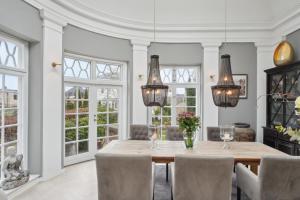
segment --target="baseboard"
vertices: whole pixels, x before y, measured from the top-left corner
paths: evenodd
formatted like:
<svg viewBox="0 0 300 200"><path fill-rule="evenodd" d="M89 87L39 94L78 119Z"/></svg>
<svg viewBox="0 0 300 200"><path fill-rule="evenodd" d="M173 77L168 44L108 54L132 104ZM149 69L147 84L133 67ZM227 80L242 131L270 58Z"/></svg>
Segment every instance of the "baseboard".
<svg viewBox="0 0 300 200"><path fill-rule="evenodd" d="M7 195L8 199L8 200L12 200L16 197L23 193L24 192L28 190L34 186L38 183L39 183L41 179L39 175L30 175L29 181L25 184L16 188L10 190L6 190L3 192Z"/></svg>

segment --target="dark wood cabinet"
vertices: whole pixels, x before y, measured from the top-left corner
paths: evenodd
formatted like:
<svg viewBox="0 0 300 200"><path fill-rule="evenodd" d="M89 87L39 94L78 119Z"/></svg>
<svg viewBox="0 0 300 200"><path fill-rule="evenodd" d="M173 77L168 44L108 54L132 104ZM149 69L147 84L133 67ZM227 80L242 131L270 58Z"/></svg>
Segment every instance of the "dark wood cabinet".
<svg viewBox="0 0 300 200"><path fill-rule="evenodd" d="M300 128L300 125L297 121L300 117L295 115L295 110L294 112L295 105L294 101L300 94L300 62L298 62L282 67L277 67L265 70L267 77L267 86L266 103L267 107L266 120L266 127L263 127L264 131L263 139L265 144L272 147L291 155L300 155L300 146L298 142L294 142L290 141L290 136L279 133L274 129L274 124L280 123L285 127Z"/></svg>

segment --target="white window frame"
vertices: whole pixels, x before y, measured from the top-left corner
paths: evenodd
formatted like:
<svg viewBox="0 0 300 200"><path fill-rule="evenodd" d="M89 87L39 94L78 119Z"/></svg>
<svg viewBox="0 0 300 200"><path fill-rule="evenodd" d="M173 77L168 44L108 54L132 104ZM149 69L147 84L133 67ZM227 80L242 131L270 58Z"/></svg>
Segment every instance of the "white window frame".
<svg viewBox="0 0 300 200"><path fill-rule="evenodd" d="M19 48L19 67L11 67L5 66L0 64L0 74L18 76L18 90L19 88L18 95L18 119L17 127L18 125L17 146L17 154L23 154L23 167L28 170L28 76L29 54L29 47L28 43L22 40L2 32L0 32L0 39L16 44ZM3 160L4 157L4 148L2 146L1 156ZM1 145L4 145L4 137L2 137ZM1 159L1 164L3 161ZM3 112L2 115L3 118Z"/></svg>
<svg viewBox="0 0 300 200"><path fill-rule="evenodd" d="M69 77L65 77L63 72L63 82L64 80L63 92L65 86L75 85L78 86L98 88L102 88L119 87L119 99L120 97L119 106L119 110L120 114L118 122L119 124L119 131L118 133L119 139L127 139L127 125L128 127L127 118L128 118L127 113L127 103L128 99L127 94L127 63L120 61L115 61L93 57L87 56L65 51L64 53L63 60L65 57L69 58L80 59L91 62L91 66L90 79L82 79ZM121 65L120 74L120 80L103 80L97 79L96 75L97 69L97 63L106 63L110 64ZM68 165L72 164L89 159L94 159L94 151L91 156L86 157L86 153L78 154L74 156L65 157L65 106L63 106L63 155L64 161L64 165ZM89 140L94 140L96 143L91 145L89 148L95 149L97 151L97 125L94 126L96 130L91 129L91 124L95 122L90 117L89 126L90 130L96 134L89 136ZM91 107L89 107L89 114L92 108L97 107L96 96L91 94L89 89L89 100ZM63 105L65 100L63 93Z"/></svg>
<svg viewBox="0 0 300 200"><path fill-rule="evenodd" d="M196 115L201 117L202 104L201 91L201 78L202 80L201 71L201 65L161 65L159 70L166 68L170 69L183 68L187 68L191 69L192 68L196 70L196 82L192 83L173 83L175 82L169 83L164 83L164 84L169 86L169 90L170 88L172 89L171 104L171 126L176 126L176 106L173 105L176 105L176 88L184 88L195 87L196 89ZM148 108L148 124L152 124L152 107ZM201 139L203 137L202 135L202 131L200 128L197 135L197 139Z"/></svg>

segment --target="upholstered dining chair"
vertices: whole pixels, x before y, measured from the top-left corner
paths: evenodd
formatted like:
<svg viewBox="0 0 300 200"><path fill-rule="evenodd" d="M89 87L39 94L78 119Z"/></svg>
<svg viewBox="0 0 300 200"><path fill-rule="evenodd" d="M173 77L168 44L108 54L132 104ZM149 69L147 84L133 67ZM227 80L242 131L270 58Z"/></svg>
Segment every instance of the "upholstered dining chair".
<svg viewBox="0 0 300 200"><path fill-rule="evenodd" d="M250 128L237 128L237 126L234 130L235 134L234 135L234 141L245 142L255 142L256 134L254 130ZM207 137L208 141L221 141L220 136L220 127L207 127Z"/></svg>
<svg viewBox="0 0 300 200"><path fill-rule="evenodd" d="M99 153L95 155L96 160L96 164L98 185L98 200L153 200L154 178L154 168L152 164L152 160L150 155L130 155Z"/></svg>
<svg viewBox="0 0 300 200"><path fill-rule="evenodd" d="M242 164L237 164L236 168L237 182L237 199L240 200L241 198L241 190L252 200L295 200L300 199L300 158L291 156L281 157L268 156L262 158L261 163L259 170L258 177Z"/></svg>
<svg viewBox="0 0 300 200"><path fill-rule="evenodd" d="M183 133L179 128L178 126L168 126L166 129L166 140L173 141L183 141ZM170 164L166 163L166 180L168 183L169 171L169 165Z"/></svg>
<svg viewBox="0 0 300 200"><path fill-rule="evenodd" d="M232 181L232 176L234 163L234 159L230 157L202 156L188 155L175 155L175 163L172 163L171 167L172 181L172 199L179 200L227 200L231 199Z"/></svg>
<svg viewBox="0 0 300 200"><path fill-rule="evenodd" d="M178 126L168 126L166 130L166 139L168 140L175 141L179 141L183 140L183 133L179 128Z"/></svg>
<svg viewBox="0 0 300 200"><path fill-rule="evenodd" d="M133 140L149 140L148 131L148 126L146 125L137 124L133 124L131 125L130 126L130 139Z"/></svg>

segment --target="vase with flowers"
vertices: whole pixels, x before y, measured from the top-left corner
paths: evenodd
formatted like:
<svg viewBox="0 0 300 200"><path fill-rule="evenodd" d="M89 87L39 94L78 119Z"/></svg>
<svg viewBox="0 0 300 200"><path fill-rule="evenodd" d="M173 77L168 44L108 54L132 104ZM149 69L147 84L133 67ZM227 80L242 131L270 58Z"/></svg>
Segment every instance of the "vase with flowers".
<svg viewBox="0 0 300 200"><path fill-rule="evenodd" d="M184 135L184 139L185 145L187 149L192 149L194 144L195 136L196 132L200 127L200 118L196 116L195 115L193 112L184 112L180 114L179 113L178 120L180 130L182 130Z"/></svg>

